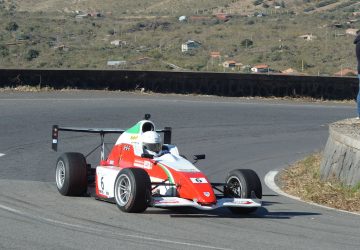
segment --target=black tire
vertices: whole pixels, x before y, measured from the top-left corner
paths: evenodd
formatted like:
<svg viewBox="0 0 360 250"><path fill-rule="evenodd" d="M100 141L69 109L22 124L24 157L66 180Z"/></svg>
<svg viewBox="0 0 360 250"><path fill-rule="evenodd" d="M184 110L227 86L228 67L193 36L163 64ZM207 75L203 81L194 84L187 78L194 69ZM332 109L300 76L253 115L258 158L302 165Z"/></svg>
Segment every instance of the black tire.
<svg viewBox="0 0 360 250"><path fill-rule="evenodd" d="M58 158L55 170L55 174L56 182L58 190L62 195L67 196L79 196L84 194L87 190L87 166L85 157L82 154L70 152L71 153L64 153Z"/></svg>
<svg viewBox="0 0 360 250"><path fill-rule="evenodd" d="M138 168L126 168L121 170L116 178L114 188L114 194L116 203L119 209L125 212L132 213L140 213L145 211L149 205L151 198L151 183L150 178L146 171L142 169Z"/></svg>
<svg viewBox="0 0 360 250"><path fill-rule="evenodd" d="M224 192L225 197L242 198L255 198L254 195L259 199L263 198L262 197L262 187L261 182L256 172L250 169L239 169L230 171L226 179L226 186ZM251 213L257 210L257 207L251 208L229 207L232 212L238 214L244 214Z"/></svg>

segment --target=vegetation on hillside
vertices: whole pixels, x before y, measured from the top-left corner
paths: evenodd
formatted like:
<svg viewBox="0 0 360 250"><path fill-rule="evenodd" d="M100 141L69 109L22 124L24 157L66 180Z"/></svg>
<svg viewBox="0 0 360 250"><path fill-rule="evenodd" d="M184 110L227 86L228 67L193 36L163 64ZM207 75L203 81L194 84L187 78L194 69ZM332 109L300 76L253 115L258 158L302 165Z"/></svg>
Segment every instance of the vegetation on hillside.
<svg viewBox="0 0 360 250"><path fill-rule="evenodd" d="M360 28L360 16L354 16L360 9L358 0L291 0L286 1L276 0L201 0L197 1L159 0L146 1L142 0L105 1L89 0L85 1L75 0L70 1L56 0L0 0L0 67L41 68L83 68L100 69L113 68L145 70L182 70L227 72L248 72L251 66L258 64L268 64L275 72L291 68L300 73L311 74L331 75L344 68L356 68L353 42L354 36L345 33L348 28ZM190 39L201 43L200 48L185 52L181 52L181 45ZM229 60L237 62L237 66L231 69L223 67L222 62ZM210 57L211 52L220 52L220 57ZM108 66L108 61L115 61L116 66ZM309 40L298 37L302 35L309 35ZM218 13L227 14L226 18L219 17ZM180 16L187 17L179 22Z"/></svg>

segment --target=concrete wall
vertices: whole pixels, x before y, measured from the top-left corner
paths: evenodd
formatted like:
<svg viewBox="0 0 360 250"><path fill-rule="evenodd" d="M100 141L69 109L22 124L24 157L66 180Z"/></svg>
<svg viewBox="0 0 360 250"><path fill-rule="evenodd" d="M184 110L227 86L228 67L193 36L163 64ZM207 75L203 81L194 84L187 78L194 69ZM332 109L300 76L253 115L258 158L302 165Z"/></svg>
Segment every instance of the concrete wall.
<svg viewBox="0 0 360 250"><path fill-rule="evenodd" d="M279 97L288 96L304 96L317 98L334 99L351 99L355 98L358 87L358 80L354 77L327 77L255 74L223 73L181 72L149 71L105 70L42 70L0 69L0 87L23 85L29 85L33 86L37 85L48 86L58 89L69 87L84 89L134 90L136 88L144 88L151 91L165 93L177 93L186 94L190 93L199 94L227 96L275 96Z"/></svg>
<svg viewBox="0 0 360 250"><path fill-rule="evenodd" d="M333 178L335 178L348 185L354 186L360 183L360 134L358 131L358 125L360 128L360 121L353 119L349 119L337 122L329 126L329 137L324 152L323 158L320 169L322 180L327 180Z"/></svg>

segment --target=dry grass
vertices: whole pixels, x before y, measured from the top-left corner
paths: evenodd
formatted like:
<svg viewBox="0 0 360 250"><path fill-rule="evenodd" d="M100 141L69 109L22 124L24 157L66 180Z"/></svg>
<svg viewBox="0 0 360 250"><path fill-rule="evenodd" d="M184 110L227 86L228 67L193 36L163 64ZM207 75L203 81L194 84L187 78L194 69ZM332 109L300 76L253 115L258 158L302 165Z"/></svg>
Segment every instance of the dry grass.
<svg viewBox="0 0 360 250"><path fill-rule="evenodd" d="M349 187L342 184L338 181L334 180L324 182L320 180L320 173L321 153L316 153L298 162L281 172L279 179L283 190L287 193L299 197L303 200L309 201L335 208L355 212L360 212L360 183L354 187Z"/></svg>
<svg viewBox="0 0 360 250"><path fill-rule="evenodd" d="M8 87L0 88L0 92L40 92L51 91L55 90L53 88L48 86L42 87L38 86L20 85L19 86L13 87Z"/></svg>

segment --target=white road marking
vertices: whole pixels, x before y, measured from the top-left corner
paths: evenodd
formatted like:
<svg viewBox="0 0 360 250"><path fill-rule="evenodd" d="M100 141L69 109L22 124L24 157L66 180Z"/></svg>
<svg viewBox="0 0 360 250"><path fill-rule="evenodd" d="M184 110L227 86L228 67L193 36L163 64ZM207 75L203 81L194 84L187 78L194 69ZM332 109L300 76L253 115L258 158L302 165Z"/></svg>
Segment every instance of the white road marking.
<svg viewBox="0 0 360 250"><path fill-rule="evenodd" d="M98 233L108 234L110 233L121 237L132 238L151 241L165 243L181 245L193 247L198 248L213 249L226 250L230 250L232 249L199 244L184 242L161 239L139 235L125 234L115 232L111 232L99 229L86 227L81 225L74 224L55 220L40 216L34 215L0 204L0 208L9 212L34 219L45 221L49 223L55 224L72 228L82 229L83 230L92 231Z"/></svg>
<svg viewBox="0 0 360 250"><path fill-rule="evenodd" d="M5 154L1 153L0 152L0 157L5 156Z"/></svg>
<svg viewBox="0 0 360 250"><path fill-rule="evenodd" d="M275 170L268 172L264 178L265 184L273 191L283 196L296 200L312 205L320 207L325 209L337 211L359 216L360 214L360 213L351 212L334 208L329 207L315 203L302 200L298 197L290 195L284 192L276 185L275 181L275 177L278 173L280 171L276 170Z"/></svg>

